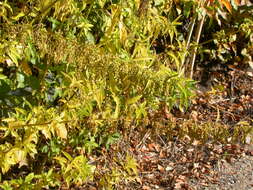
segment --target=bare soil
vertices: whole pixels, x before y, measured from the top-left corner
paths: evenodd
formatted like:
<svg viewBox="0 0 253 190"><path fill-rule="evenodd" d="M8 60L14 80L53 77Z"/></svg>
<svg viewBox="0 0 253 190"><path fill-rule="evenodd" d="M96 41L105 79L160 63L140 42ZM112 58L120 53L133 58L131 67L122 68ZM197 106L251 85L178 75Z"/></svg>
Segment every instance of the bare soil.
<svg viewBox="0 0 253 190"><path fill-rule="evenodd" d="M242 154L241 157L230 162L228 162L225 160L219 160L215 166L214 165L214 170L216 171L218 175L217 182L216 184L209 184L205 186L198 181L194 180L193 179L190 183L193 190L253 190L253 157L248 155ZM252 149L252 145L251 148L249 149Z"/></svg>

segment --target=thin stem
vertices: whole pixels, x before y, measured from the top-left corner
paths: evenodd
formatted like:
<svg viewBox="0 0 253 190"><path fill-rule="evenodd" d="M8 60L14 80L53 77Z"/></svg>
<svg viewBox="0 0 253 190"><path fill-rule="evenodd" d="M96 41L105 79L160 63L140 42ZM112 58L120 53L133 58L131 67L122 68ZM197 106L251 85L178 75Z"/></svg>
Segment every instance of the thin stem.
<svg viewBox="0 0 253 190"><path fill-rule="evenodd" d="M193 30L196 22L196 18L197 18L194 14L194 18L193 16L190 24L190 31L188 32L186 44L186 51L183 56L183 59L181 65L183 66L185 62L186 59L185 58L188 51L190 42L192 36Z"/></svg>
<svg viewBox="0 0 253 190"><path fill-rule="evenodd" d="M193 50L193 54L192 54L190 62L191 66L191 69L190 78L193 78L193 74L195 61L197 53L197 50L201 34L203 27L204 22L205 20L206 12L204 12L202 17L198 25L198 27L195 34L196 40L196 45ZM209 5L210 1L208 1L207 3L207 7Z"/></svg>
<svg viewBox="0 0 253 190"><path fill-rule="evenodd" d="M186 46L187 50L188 50L190 42L192 35L196 20L197 17L195 15L192 19L190 26L190 30L187 37L187 42Z"/></svg>

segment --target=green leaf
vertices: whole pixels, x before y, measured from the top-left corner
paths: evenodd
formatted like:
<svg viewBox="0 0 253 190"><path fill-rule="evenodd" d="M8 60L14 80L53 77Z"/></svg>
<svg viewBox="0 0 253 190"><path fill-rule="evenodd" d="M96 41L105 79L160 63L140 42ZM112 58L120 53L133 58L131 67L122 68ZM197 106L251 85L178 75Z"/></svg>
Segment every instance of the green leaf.
<svg viewBox="0 0 253 190"><path fill-rule="evenodd" d="M113 118L118 118L120 113L120 109L121 103L120 98L114 94L112 96L114 100L115 104L116 102L116 106L113 116Z"/></svg>
<svg viewBox="0 0 253 190"><path fill-rule="evenodd" d="M97 103L100 110L102 109L102 104L105 97L105 95L104 88L102 87L100 87L96 92L94 96L95 96L95 99Z"/></svg>
<svg viewBox="0 0 253 190"><path fill-rule="evenodd" d="M25 182L31 182L34 178L35 177L34 173L31 173L25 177Z"/></svg>
<svg viewBox="0 0 253 190"><path fill-rule="evenodd" d="M13 189L10 182L8 181L4 181L1 185L0 183L0 187L4 190L13 190Z"/></svg>
<svg viewBox="0 0 253 190"><path fill-rule="evenodd" d="M6 81L0 80L0 99L5 97L7 94L11 89L10 85L5 82Z"/></svg>
<svg viewBox="0 0 253 190"><path fill-rule="evenodd" d="M138 95L140 96L137 96L127 99L126 102L127 105L135 104L142 96L143 95Z"/></svg>
<svg viewBox="0 0 253 190"><path fill-rule="evenodd" d="M109 146L117 142L121 137L120 133L115 133L113 134L108 136L108 138L105 145L107 150L108 148L109 150Z"/></svg>
<svg viewBox="0 0 253 190"><path fill-rule="evenodd" d="M7 76L6 76L2 74L0 74L0 80L4 80L7 79Z"/></svg>
<svg viewBox="0 0 253 190"><path fill-rule="evenodd" d="M125 160L125 164L124 168L126 169L129 175L137 175L138 173L138 168L137 170L138 165L137 161L132 157L133 156L127 155Z"/></svg>
<svg viewBox="0 0 253 190"><path fill-rule="evenodd" d="M146 117L147 116L146 107L146 102L144 102L137 107L136 108L135 112L136 116L137 119L141 119L142 117Z"/></svg>
<svg viewBox="0 0 253 190"><path fill-rule="evenodd" d="M62 152L66 158L70 161L74 160L73 159L71 156L71 155L64 151L62 151Z"/></svg>
<svg viewBox="0 0 253 190"><path fill-rule="evenodd" d="M68 160L66 158L58 156L59 157L54 157L54 159L58 161L62 168L63 168L67 167L65 165L67 164Z"/></svg>
<svg viewBox="0 0 253 190"><path fill-rule="evenodd" d="M18 83L17 88L24 88L26 86L25 81L25 75L22 73L19 72L15 75L17 75L17 81Z"/></svg>
<svg viewBox="0 0 253 190"><path fill-rule="evenodd" d="M8 56L10 57L12 61L16 64L17 67L18 65L18 60L22 59L21 58L21 57L20 53L19 53L17 48L14 46L10 46L7 51Z"/></svg>
<svg viewBox="0 0 253 190"><path fill-rule="evenodd" d="M18 13L16 16L12 16L11 19L15 21L18 21L21 17L25 16L24 12L22 12Z"/></svg>

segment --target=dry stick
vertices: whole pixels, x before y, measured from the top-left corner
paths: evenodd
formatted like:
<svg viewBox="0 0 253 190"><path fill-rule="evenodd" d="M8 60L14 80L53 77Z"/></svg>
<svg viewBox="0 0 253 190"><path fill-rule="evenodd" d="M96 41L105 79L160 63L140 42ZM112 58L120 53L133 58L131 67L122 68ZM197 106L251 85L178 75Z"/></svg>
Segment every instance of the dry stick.
<svg viewBox="0 0 253 190"><path fill-rule="evenodd" d="M188 50L190 42L192 35L196 20L197 16L193 15L195 16L193 17L190 25L190 30L188 34L187 39L186 49Z"/></svg>
<svg viewBox="0 0 253 190"><path fill-rule="evenodd" d="M205 20L206 12L204 12L202 18L199 23L198 26L195 36L196 38L196 45L193 50L193 54L192 54L190 62L191 66L191 71L190 78L194 77L193 76L193 73L195 61L197 52L197 45L199 44L200 36L202 31L203 25ZM209 5L210 1L208 1L207 6Z"/></svg>
<svg viewBox="0 0 253 190"><path fill-rule="evenodd" d="M193 30L196 22L196 18L197 18L194 14L194 18L193 16L190 24L190 30L187 36L186 47L186 51L188 51L190 42L192 36ZM181 65L183 66L185 63L185 61L187 65L187 62L185 58L187 53L188 52L185 52L183 58Z"/></svg>

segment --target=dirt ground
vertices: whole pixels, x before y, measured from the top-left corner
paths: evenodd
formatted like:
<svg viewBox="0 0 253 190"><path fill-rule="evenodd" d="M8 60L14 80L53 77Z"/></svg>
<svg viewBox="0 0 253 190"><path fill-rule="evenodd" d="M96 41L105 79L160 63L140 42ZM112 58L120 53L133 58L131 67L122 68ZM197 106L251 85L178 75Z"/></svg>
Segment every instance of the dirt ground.
<svg viewBox="0 0 253 190"><path fill-rule="evenodd" d="M243 156L243 157L231 164L226 162L222 163L221 160L216 167L219 173L219 180L220 180L219 184L210 186L208 189L213 190L253 190L253 160L252 156Z"/></svg>
<svg viewBox="0 0 253 190"><path fill-rule="evenodd" d="M223 96L217 96L216 100L217 101L213 100L216 106L221 108L223 111L222 121L224 121L233 125L234 123L239 122L243 120L248 120L248 122L252 124L253 112L253 100L252 96L253 88L252 68L245 71L241 70L236 70L229 72L234 75L236 79L234 82L234 85L230 85L230 92L232 96L229 101L222 103L218 100L223 100L226 98L220 98ZM218 176L217 179L217 183L206 187L201 186L201 184L197 183L192 183L193 189L199 190L203 189L204 190L253 190L253 157L242 153L239 158L234 160L229 163L223 160L219 160L218 163L214 166L214 170L217 171ZM253 149L253 145L246 145L245 147L247 151L252 152ZM223 82L221 79L219 82L224 84L228 84L229 79L224 77ZM241 101L241 98L247 96L249 99L249 101ZM208 113L211 115L216 115L212 114L212 110ZM227 89L229 89L229 85L227 85ZM208 82L211 83L212 79Z"/></svg>
<svg viewBox="0 0 253 190"><path fill-rule="evenodd" d="M215 184L210 184L206 187L197 181L192 180L194 181L191 182L191 186L193 190L253 190L253 156L243 155L239 159L235 160L231 163L226 162L228 161L221 160L215 165L214 169L217 171L218 175L217 183Z"/></svg>

